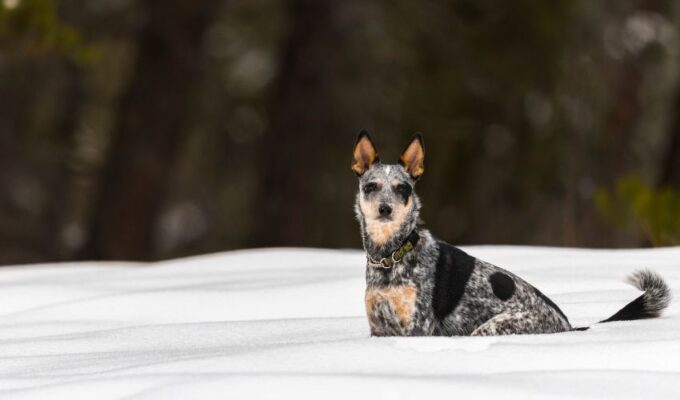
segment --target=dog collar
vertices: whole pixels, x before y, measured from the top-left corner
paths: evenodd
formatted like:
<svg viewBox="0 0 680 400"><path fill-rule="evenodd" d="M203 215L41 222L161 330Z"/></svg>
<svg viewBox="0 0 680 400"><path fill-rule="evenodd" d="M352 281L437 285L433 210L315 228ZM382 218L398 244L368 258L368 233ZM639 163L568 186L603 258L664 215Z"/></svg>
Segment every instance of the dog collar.
<svg viewBox="0 0 680 400"><path fill-rule="evenodd" d="M367 253L367 262L369 266L378 267L388 269L392 268L396 264L400 262L404 257L407 254L413 250L417 244L420 238L415 228L409 235L404 243L388 257L385 257L377 261L373 259Z"/></svg>

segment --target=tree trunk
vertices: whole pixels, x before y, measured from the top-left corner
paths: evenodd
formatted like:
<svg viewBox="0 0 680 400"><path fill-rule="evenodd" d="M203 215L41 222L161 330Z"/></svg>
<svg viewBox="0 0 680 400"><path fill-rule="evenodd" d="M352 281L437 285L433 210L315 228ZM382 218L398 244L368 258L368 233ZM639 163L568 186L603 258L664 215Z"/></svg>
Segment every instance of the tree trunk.
<svg viewBox="0 0 680 400"><path fill-rule="evenodd" d="M3 78L0 84L4 91L0 96L0 264L14 264L62 260L67 255L60 236L63 228L62 214L68 200L64 189L70 178L70 156L83 97L83 76L79 66L72 60L58 53L48 56L25 60L10 58L0 71ZM58 102L56 106L46 107L52 102Z"/></svg>
<svg viewBox="0 0 680 400"><path fill-rule="evenodd" d="M250 244L257 246L283 246L309 244L314 231L314 221L309 221L307 215L319 215L321 211L310 212L317 202L316 195L320 184L318 174L321 149L327 139L339 131L338 124L342 119L339 115L334 88L339 78L338 66L343 48L346 44L348 27L339 18L344 0L289 0L288 7L291 29L283 46L282 55L270 105L270 124L262 146L261 181L254 210L254 224Z"/></svg>
<svg viewBox="0 0 680 400"><path fill-rule="evenodd" d="M154 254L153 232L165 194L170 184L174 165L186 133L187 123L193 114L191 99L192 93L197 87L203 60L202 37L215 14L219 0L147 0L140 3L146 18L139 33L137 55L130 82L119 104L107 161L102 174L93 208L88 241L82 254L83 258L98 259L150 260Z"/></svg>
<svg viewBox="0 0 680 400"><path fill-rule="evenodd" d="M672 110L673 119L669 128L668 139L668 145L661 169L660 178L658 182L658 187L671 187L676 190L680 190L680 91L676 96Z"/></svg>

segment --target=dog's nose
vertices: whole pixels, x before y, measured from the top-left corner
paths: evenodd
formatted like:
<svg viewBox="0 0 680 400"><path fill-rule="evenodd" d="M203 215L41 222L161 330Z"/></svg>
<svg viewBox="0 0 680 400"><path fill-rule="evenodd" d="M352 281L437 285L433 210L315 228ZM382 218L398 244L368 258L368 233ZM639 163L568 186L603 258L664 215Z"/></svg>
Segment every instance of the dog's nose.
<svg viewBox="0 0 680 400"><path fill-rule="evenodd" d="M388 205L383 203L382 205L381 203L378 210L381 217L385 217L390 215L392 211L392 208Z"/></svg>

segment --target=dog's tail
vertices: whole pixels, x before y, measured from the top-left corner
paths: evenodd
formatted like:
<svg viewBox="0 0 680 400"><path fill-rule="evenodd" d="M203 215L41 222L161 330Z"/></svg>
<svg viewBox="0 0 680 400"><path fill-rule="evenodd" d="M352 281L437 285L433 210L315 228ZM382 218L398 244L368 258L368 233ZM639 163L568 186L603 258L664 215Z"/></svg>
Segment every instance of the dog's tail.
<svg viewBox="0 0 680 400"><path fill-rule="evenodd" d="M606 320L599 321L602 323L643 319L656 318L661 315L661 311L667 308L672 298L671 292L668 285L661 276L654 272L649 270L637 270L626 278L626 282L645 292ZM589 329L589 327L579 327L571 329L573 331L584 331Z"/></svg>
<svg viewBox="0 0 680 400"><path fill-rule="evenodd" d="M639 270L627 277L626 282L644 292L644 293L610 317L600 322L603 323L609 322L654 318L661 316L661 311L668 307L672 297L670 289L668 285L661 276L650 270Z"/></svg>

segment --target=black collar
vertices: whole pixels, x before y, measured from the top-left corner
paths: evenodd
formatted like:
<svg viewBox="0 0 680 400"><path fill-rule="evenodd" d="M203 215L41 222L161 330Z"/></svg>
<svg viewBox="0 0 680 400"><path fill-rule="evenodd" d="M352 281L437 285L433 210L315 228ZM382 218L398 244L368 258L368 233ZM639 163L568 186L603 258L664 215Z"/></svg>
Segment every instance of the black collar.
<svg viewBox="0 0 680 400"><path fill-rule="evenodd" d="M404 256L415 248L420 238L415 228L408 236L401 246L387 257L385 257L377 261L373 259L367 253L367 262L369 266L379 267L387 269L392 268L396 264L402 260Z"/></svg>

